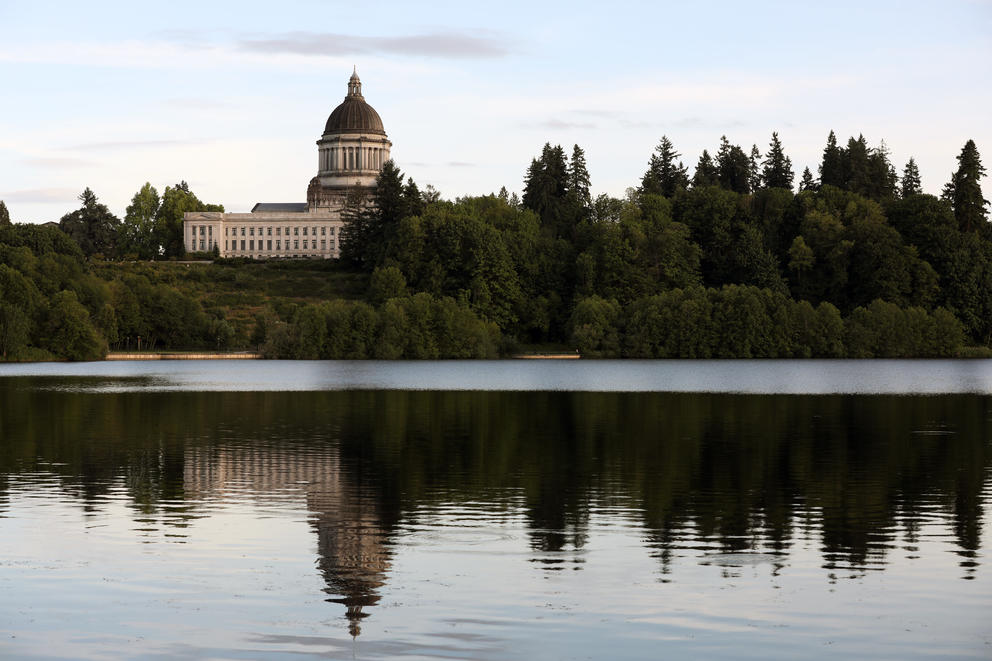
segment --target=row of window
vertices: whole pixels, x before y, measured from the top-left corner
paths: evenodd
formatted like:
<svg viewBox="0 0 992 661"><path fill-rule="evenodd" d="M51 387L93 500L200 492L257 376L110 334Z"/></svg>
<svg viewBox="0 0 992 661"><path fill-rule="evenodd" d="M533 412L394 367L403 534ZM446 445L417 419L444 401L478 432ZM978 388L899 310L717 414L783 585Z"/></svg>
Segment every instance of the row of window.
<svg viewBox="0 0 992 661"><path fill-rule="evenodd" d="M225 240L225 250L242 251L250 250L252 251L256 250L256 240L247 240L247 249L246 246L246 240L240 240L240 248L238 247L239 241L230 241ZM273 240L269 239L264 241L265 245L263 248L263 240L257 240L257 250L273 251ZM305 238L302 242L302 250L318 249L317 239L309 240ZM290 239L285 240L285 248L281 239L275 239L275 251L290 250ZM328 250L328 241L325 239L321 239L319 248L322 250ZM293 241L292 250L300 250L300 240L294 239ZM335 250L335 242L332 238L329 245L330 250ZM201 240L201 250L203 249Z"/></svg>
<svg viewBox="0 0 992 661"><path fill-rule="evenodd" d="M238 236L240 231L240 236L256 236L256 228L258 236L273 236L273 228L275 236L290 236L290 228L278 226L274 227L242 227L225 227L225 236ZM302 236L318 236L318 226L305 227L293 226L292 236L300 236L302 228ZM192 226L192 235L207 236L212 237L212 225L202 226ZM319 226L319 236L335 236L335 227Z"/></svg>
<svg viewBox="0 0 992 661"><path fill-rule="evenodd" d="M290 236L290 228L277 226L276 228L271 227L258 227L257 236L273 236L273 228L275 231L275 236L282 236L285 229L285 236ZM241 227L225 228L225 236L238 236L240 231L240 236L248 236L256 236L256 227ZM302 233L303 236L311 235L318 236L318 227L305 227L294 226L292 234L298 237ZM320 226L320 236L335 235L335 227Z"/></svg>

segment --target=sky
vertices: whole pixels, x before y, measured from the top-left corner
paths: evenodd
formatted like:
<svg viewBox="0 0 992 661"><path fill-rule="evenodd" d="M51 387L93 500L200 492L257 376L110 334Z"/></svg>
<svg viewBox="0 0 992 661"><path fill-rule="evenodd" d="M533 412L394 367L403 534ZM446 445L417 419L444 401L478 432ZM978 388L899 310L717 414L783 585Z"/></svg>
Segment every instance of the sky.
<svg viewBox="0 0 992 661"><path fill-rule="evenodd" d="M522 190L525 170L546 142L585 149L593 192L619 196L639 182L662 135L670 137L691 172L703 148L715 152L723 135L748 150L755 143L763 153L776 130L798 176L806 166L815 174L830 129L843 141L862 133L873 147L884 141L899 173L910 156L918 162L925 191L938 194L954 169L962 146L972 138L992 169L992 0L781 2L460 2L212 1L155 3L0 0L0 195L15 222L54 222L80 205L76 197L88 186L119 217L146 180L160 191L185 179L201 201L223 204L228 211L247 211L257 202L300 202L317 167L316 144L328 115L343 99L353 66L362 79L364 97L381 115L397 166L422 187L431 183L445 198Z"/></svg>

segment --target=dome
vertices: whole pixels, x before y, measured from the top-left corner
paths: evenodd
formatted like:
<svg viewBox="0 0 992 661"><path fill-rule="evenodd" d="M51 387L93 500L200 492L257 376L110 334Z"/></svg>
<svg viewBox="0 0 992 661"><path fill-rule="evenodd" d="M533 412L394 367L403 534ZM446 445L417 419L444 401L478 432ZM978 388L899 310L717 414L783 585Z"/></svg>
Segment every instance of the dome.
<svg viewBox="0 0 992 661"><path fill-rule="evenodd" d="M334 109L327 120L324 131L324 135L336 133L371 133L385 135L382 121L379 115L364 99L361 93L361 83L357 73L353 73L348 83L348 93L343 102Z"/></svg>

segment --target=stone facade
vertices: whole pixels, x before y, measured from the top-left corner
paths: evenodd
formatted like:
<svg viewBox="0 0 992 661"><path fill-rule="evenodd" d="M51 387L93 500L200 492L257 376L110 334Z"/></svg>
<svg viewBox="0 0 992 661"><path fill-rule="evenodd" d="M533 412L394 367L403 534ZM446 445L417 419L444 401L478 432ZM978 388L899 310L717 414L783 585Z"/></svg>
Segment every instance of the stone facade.
<svg viewBox="0 0 992 661"><path fill-rule="evenodd" d="M187 252L211 252L216 248L221 257L244 257L256 259L289 258L337 258L340 253L341 231L344 225L342 215L349 193L355 190L369 192L375 185L376 178L384 163L389 160L391 145L378 114L364 99L358 74L354 72L349 80L346 98L328 117L323 134L318 141L318 172L309 182L306 203L259 203L248 213L188 212L184 215L184 245Z"/></svg>

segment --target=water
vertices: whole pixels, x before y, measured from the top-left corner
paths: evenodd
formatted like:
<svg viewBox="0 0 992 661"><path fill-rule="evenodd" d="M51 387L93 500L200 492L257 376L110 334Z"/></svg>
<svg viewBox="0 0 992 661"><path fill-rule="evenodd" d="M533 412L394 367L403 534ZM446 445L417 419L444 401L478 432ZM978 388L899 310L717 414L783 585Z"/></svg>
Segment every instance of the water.
<svg viewBox="0 0 992 661"><path fill-rule="evenodd" d="M242 659L795 658L992 658L987 510L992 501L992 370L984 361L850 361L305 363L248 361L0 366L0 658Z"/></svg>

